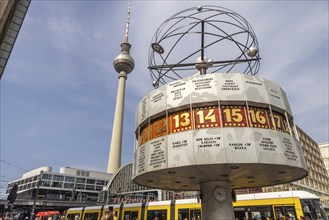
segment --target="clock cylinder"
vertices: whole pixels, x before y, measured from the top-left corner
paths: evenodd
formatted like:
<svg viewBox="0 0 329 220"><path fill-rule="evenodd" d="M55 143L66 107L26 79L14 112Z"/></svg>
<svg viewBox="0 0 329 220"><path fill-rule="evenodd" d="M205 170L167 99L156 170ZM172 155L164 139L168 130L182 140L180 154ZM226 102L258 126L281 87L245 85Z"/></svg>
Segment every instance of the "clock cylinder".
<svg viewBox="0 0 329 220"><path fill-rule="evenodd" d="M307 168L300 144L296 137L292 113L286 94L282 88L275 83L261 77L238 74L227 74L215 73L204 75L196 75L169 83L154 90L141 100L136 111L136 136L134 158L133 181L141 185L157 188L180 190L200 190L201 182L216 181L229 181L231 189L252 188L280 184L297 180L307 175Z"/></svg>

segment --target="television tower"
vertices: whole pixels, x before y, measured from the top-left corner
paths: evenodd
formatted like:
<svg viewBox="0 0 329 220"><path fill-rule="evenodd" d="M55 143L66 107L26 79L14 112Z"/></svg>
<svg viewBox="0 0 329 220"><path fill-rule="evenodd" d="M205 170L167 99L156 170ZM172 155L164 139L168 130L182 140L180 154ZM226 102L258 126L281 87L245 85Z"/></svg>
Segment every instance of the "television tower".
<svg viewBox="0 0 329 220"><path fill-rule="evenodd" d="M115 173L119 168L121 164L122 139L123 121L124 107L125 89L125 85L128 74L131 73L134 68L134 60L130 55L130 51L131 45L128 41L129 26L130 20L130 9L131 1L129 0L128 3L128 9L126 25L125 35L123 43L121 43L121 51L119 55L114 59L113 64L116 71L119 74L118 79L118 86L116 104L113 124L112 133L108 164L107 171L109 173Z"/></svg>

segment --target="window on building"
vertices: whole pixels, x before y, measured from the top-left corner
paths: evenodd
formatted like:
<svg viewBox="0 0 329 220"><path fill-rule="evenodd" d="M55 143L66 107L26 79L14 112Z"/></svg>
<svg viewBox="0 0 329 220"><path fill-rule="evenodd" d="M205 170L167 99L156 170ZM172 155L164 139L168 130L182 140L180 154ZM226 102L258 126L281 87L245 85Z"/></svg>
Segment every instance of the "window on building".
<svg viewBox="0 0 329 220"><path fill-rule="evenodd" d="M54 175L53 178L54 181L63 181L64 180L64 176L60 175Z"/></svg>
<svg viewBox="0 0 329 220"><path fill-rule="evenodd" d="M74 183L64 183L64 188L73 189L74 187Z"/></svg>
<svg viewBox="0 0 329 220"><path fill-rule="evenodd" d="M95 185L86 185L86 190L90 190L94 191L95 189Z"/></svg>
<svg viewBox="0 0 329 220"><path fill-rule="evenodd" d="M41 185L46 187L50 187L51 185L51 181L42 181Z"/></svg>
<svg viewBox="0 0 329 220"><path fill-rule="evenodd" d="M103 186L97 186L96 184L96 191L102 191L103 190Z"/></svg>
<svg viewBox="0 0 329 220"><path fill-rule="evenodd" d="M85 178L77 178L77 183L81 183L85 184L86 180Z"/></svg>
<svg viewBox="0 0 329 220"><path fill-rule="evenodd" d="M71 183L75 182L75 177L70 176L66 176L65 179L66 182L73 182Z"/></svg>
<svg viewBox="0 0 329 220"><path fill-rule="evenodd" d="M95 184L96 180L94 179L87 179L87 184Z"/></svg>
<svg viewBox="0 0 329 220"><path fill-rule="evenodd" d="M52 187L58 188L62 188L63 185L62 182L56 182L54 181L52 185Z"/></svg>
<svg viewBox="0 0 329 220"><path fill-rule="evenodd" d="M81 190L85 189L85 185L83 184L77 184L76 187L76 189L83 189Z"/></svg>
<svg viewBox="0 0 329 220"><path fill-rule="evenodd" d="M42 179L47 180L51 180L52 178L52 174L48 174L44 173L42 177Z"/></svg>
<svg viewBox="0 0 329 220"><path fill-rule="evenodd" d="M105 181L103 180L97 180L96 184L99 185L105 186L103 185L105 185Z"/></svg>

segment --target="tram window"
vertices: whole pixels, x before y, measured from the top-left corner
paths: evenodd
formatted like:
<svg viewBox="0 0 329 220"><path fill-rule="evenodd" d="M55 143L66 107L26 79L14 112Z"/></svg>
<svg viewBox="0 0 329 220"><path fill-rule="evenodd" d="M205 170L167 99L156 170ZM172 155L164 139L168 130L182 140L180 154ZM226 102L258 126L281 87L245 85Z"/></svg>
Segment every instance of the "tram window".
<svg viewBox="0 0 329 220"><path fill-rule="evenodd" d="M269 206L256 206L254 207L250 207L251 215L253 220L258 220L273 219L273 216L271 212L271 207Z"/></svg>
<svg viewBox="0 0 329 220"><path fill-rule="evenodd" d="M302 205L304 214L304 216L309 218L310 219L326 219L326 215L321 208L321 205L319 200L311 199L304 199L302 200L301 201Z"/></svg>
<svg viewBox="0 0 329 220"><path fill-rule="evenodd" d="M246 220L250 219L248 217L248 208L246 207L234 207L234 215L236 220Z"/></svg>
<svg viewBox="0 0 329 220"><path fill-rule="evenodd" d="M129 211L125 211L124 214L124 220L130 220L131 212Z"/></svg>
<svg viewBox="0 0 329 220"><path fill-rule="evenodd" d="M84 220L97 220L98 218L98 213L85 213L84 218Z"/></svg>
<svg viewBox="0 0 329 220"><path fill-rule="evenodd" d="M190 220L201 220L201 209L190 209Z"/></svg>
<svg viewBox="0 0 329 220"><path fill-rule="evenodd" d="M278 220L297 220L296 215L295 208L292 206L276 206L275 208L274 206L275 215L275 219Z"/></svg>
<svg viewBox="0 0 329 220"><path fill-rule="evenodd" d="M189 210L187 209L179 209L178 212L178 220L188 220L189 218L188 213L189 215Z"/></svg>
<svg viewBox="0 0 329 220"><path fill-rule="evenodd" d="M138 220L138 212L134 211L136 212L132 212L131 219L132 220Z"/></svg>
<svg viewBox="0 0 329 220"><path fill-rule="evenodd" d="M138 218L138 212L134 211L125 211L124 214L124 220L137 220Z"/></svg>
<svg viewBox="0 0 329 220"><path fill-rule="evenodd" d="M295 212L295 208L292 206L285 206L285 212L286 220L297 220L297 218Z"/></svg>
<svg viewBox="0 0 329 220"><path fill-rule="evenodd" d="M74 220L76 215L79 216L79 214L78 213L74 213L72 214L68 214L66 219L69 220Z"/></svg>
<svg viewBox="0 0 329 220"><path fill-rule="evenodd" d="M166 220L167 218L167 211L165 210L149 210L151 211L147 211L147 220Z"/></svg>
<svg viewBox="0 0 329 220"><path fill-rule="evenodd" d="M201 220L201 210L199 209L179 209L178 212L178 220Z"/></svg>

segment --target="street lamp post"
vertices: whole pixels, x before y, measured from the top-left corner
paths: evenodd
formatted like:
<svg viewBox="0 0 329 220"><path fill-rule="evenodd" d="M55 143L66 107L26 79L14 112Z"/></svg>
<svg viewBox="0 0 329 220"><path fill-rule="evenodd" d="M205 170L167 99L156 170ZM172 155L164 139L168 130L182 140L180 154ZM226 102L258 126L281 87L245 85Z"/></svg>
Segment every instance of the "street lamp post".
<svg viewBox="0 0 329 220"><path fill-rule="evenodd" d="M40 184L41 186L41 181L43 173L43 171L41 171L39 176L38 179L36 192L34 198L32 209L30 219L32 220L35 214L35 210L36 202L39 192Z"/></svg>

